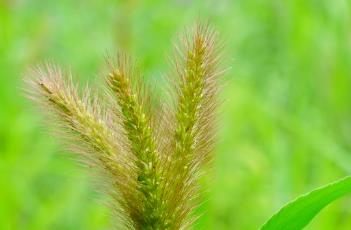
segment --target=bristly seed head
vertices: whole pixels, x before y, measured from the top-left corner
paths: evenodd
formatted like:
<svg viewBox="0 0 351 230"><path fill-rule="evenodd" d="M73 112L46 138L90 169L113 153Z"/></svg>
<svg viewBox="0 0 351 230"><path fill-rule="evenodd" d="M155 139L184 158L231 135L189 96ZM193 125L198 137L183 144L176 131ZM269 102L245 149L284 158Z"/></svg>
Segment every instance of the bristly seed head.
<svg viewBox="0 0 351 230"><path fill-rule="evenodd" d="M64 131L64 139L70 147L82 157L89 166L97 168L97 172L102 173L110 189L106 192L111 195L113 202L110 206L115 209L125 228L139 230L167 230L186 229L194 222L195 218L192 213L197 204L198 192L198 180L203 171L202 167L210 161L215 138L217 97L218 88L218 64L219 58L215 32L203 25L196 25L192 37L185 37L182 41L183 48L175 47L178 52L174 59L175 68L173 82L174 106L162 104L154 109L150 99L154 97L148 88L142 81L135 65L127 55L120 55L115 63L109 59L110 71L106 79L111 96L102 100L98 97L92 97L87 87L80 96L69 75L64 73L57 67L48 64L44 67L36 69L29 80L30 89L29 96L50 110L46 112L58 125L58 129Z"/></svg>

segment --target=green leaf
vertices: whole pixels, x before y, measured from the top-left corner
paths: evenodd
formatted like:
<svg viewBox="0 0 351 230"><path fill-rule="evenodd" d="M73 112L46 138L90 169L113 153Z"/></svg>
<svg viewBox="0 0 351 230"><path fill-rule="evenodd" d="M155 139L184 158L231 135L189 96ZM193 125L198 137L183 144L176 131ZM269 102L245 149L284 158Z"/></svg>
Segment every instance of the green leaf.
<svg viewBox="0 0 351 230"><path fill-rule="evenodd" d="M323 208L333 201L351 192L351 177L349 176L340 180L317 189L307 194L301 196L286 205L268 220L263 226L260 230L296 230L303 229Z"/></svg>

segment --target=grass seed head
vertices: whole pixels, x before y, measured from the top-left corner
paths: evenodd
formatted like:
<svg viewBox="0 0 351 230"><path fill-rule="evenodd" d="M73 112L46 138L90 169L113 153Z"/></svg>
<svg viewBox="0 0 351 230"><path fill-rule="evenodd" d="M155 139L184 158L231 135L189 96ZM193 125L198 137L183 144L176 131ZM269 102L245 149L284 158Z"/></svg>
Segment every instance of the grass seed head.
<svg viewBox="0 0 351 230"><path fill-rule="evenodd" d="M175 68L173 82L174 107L164 102L155 107L152 103L154 96L141 79L137 67L127 55L119 55L116 63L109 59L110 72L106 79L111 96L103 100L90 92L89 88L84 89L82 96L72 82L71 74L65 74L56 66L49 64L34 70L28 79L29 97L42 105L49 117L65 135L60 135L72 149L85 159L85 163L98 169L102 174L110 188L107 192L112 198L111 205L127 229L159 230L170 229L187 229L195 219L191 213L196 206L199 194L198 187L198 180L203 171L203 166L210 161L215 140L216 114L218 86L218 62L219 58L215 32L205 25L198 25L193 29L191 37L183 36L180 45L176 46L177 53L174 57Z"/></svg>

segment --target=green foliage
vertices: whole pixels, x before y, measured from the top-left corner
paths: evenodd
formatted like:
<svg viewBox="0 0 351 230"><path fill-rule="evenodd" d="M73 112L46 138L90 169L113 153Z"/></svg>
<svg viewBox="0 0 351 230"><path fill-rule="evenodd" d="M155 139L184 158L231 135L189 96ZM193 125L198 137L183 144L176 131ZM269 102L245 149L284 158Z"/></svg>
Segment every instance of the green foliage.
<svg viewBox="0 0 351 230"><path fill-rule="evenodd" d="M264 230L278 230L282 229L287 230L299 230L304 228L323 208L329 204L342 196L347 195L351 192L351 177L347 177L340 180L317 189L305 195L299 197L295 200L285 206L273 216L264 225L261 229Z"/></svg>
<svg viewBox="0 0 351 230"><path fill-rule="evenodd" d="M193 229L257 229L275 212L289 200L318 186L351 174L350 100L351 96L350 5L346 0L309 0L261 1L253 0L135 1L95 0L79 1L5 0L0 3L0 229L9 230L68 229L106 229L111 219L109 210L99 203L106 202L105 197L96 193L94 183L69 160L57 140L47 135L40 126L43 119L39 112L28 109L29 103L22 95L22 77L27 68L50 57L62 66L69 66L81 81L101 85L95 76L103 67L103 56L116 50L127 50L136 57L148 82L157 81L158 87L150 88L158 95L159 88L163 89L162 73L167 71L168 58L162 58L172 50L171 42L176 36L175 31L181 31L200 17L209 20L221 32L225 45L226 66L231 66L220 97L226 101L220 109L219 144L216 150L213 175L203 181L201 189L206 191L200 198L205 201L195 212L202 214ZM347 197L328 206L307 226L306 230L348 230L351 225L349 214L351 198Z"/></svg>

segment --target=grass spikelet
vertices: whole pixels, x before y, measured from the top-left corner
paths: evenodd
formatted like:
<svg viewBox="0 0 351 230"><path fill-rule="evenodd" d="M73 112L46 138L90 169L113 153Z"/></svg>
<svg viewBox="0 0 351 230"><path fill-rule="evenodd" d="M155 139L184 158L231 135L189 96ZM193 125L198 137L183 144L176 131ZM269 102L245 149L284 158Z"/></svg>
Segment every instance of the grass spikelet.
<svg viewBox="0 0 351 230"><path fill-rule="evenodd" d="M110 72L106 79L109 90L108 96L102 99L91 93L89 88L84 89L82 96L73 83L69 74L64 74L57 66L49 65L34 70L28 82L30 98L40 103L60 131L60 138L66 140L67 144L84 159L86 164L92 167L105 178L103 182L108 185L108 194L112 197L110 207L115 210L125 229L144 230L168 230L188 229L195 219L192 213L197 204L198 192L198 181L204 170L203 168L211 159L215 137L218 84L218 62L219 58L215 32L203 25L197 25L193 31L192 36L183 39L174 60L176 80L174 82L174 106L164 103L157 106L152 105L154 97L142 81L136 66L127 55L119 55L116 64L109 59Z"/></svg>
<svg viewBox="0 0 351 230"><path fill-rule="evenodd" d="M124 154L124 150L118 145L116 133L109 123L109 119L98 104L98 100L92 101L88 88L85 89L83 97L79 97L77 88L73 85L71 76L63 73L58 67L47 63L44 67L39 67L32 72L30 77L26 79L30 87L28 91L28 96L39 103L46 112L46 113L56 125L58 136L65 141L68 147L81 156L85 164L90 167L94 167L105 175L100 178L106 178L106 183L110 183L110 186L117 188L112 191L113 195L118 198L118 203L123 207L115 207L119 209L124 207L126 203L130 203L130 190L133 183L130 164L128 164L128 157ZM121 212L117 214L122 218L127 219L122 215L125 213Z"/></svg>
<svg viewBox="0 0 351 230"><path fill-rule="evenodd" d="M183 48L176 47L177 53L174 64L176 73L178 77L178 82L175 86L176 90L176 109L174 117L174 128L172 162L173 176L173 187L169 199L171 203L172 213L175 225L179 228L190 225L194 218L189 219L189 215L196 205L196 199L198 195L198 179L202 171L201 166L209 162L215 139L215 113L218 102L217 101L218 82L217 78L220 73L218 69L218 63L219 57L217 44L215 43L216 35L214 31L203 25L197 25L194 30L191 37L186 37L182 39Z"/></svg>
<svg viewBox="0 0 351 230"><path fill-rule="evenodd" d="M108 128L107 119L101 110L101 108L96 106L96 102L90 102L89 89L86 89L84 96L80 99L76 88L73 84L70 76L64 76L63 72L56 66L47 64L45 67L34 70L32 74L36 77L28 80L30 85L32 86L29 93L30 97L40 102L44 109L50 109L48 114L57 119L58 124L66 129L66 131L77 135L83 142L88 144L91 148L95 150L94 154L94 158L110 158L115 156L118 152L118 148L114 142L114 133Z"/></svg>
<svg viewBox="0 0 351 230"><path fill-rule="evenodd" d="M161 182L159 154L157 150L150 123L150 119L145 112L151 105L141 98L137 98L141 93L134 92L133 88L131 84L131 79L136 79L134 75L137 74L135 67L131 62L130 58L124 55L120 55L118 59L118 63L116 67L112 67L112 71L107 78L108 85L115 94L122 116L124 129L129 142L131 152L135 157L135 164L137 168L137 175L138 193L140 203L138 213L134 217L135 229L167 229L167 222L163 219L162 202L160 198L160 186ZM142 88L139 83L139 90Z"/></svg>

